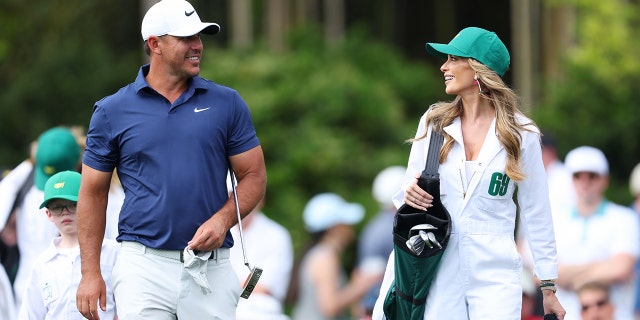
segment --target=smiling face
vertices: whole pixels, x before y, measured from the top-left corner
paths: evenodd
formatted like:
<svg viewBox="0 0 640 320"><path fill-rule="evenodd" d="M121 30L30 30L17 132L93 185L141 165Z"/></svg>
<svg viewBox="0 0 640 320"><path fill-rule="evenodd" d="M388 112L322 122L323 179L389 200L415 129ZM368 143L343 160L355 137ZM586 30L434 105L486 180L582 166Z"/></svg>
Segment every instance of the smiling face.
<svg viewBox="0 0 640 320"><path fill-rule="evenodd" d="M474 77L476 73L471 67L467 58L463 58L455 56L448 55L448 59L439 69L444 73L445 87L446 85L445 92L452 95L462 95L466 93L472 93L477 95L479 90L477 85L475 82Z"/></svg>
<svg viewBox="0 0 640 320"><path fill-rule="evenodd" d="M54 223L61 234L70 235L77 235L76 212L76 202L63 199L53 199L48 202L46 209L46 213L50 221Z"/></svg>
<svg viewBox="0 0 640 320"><path fill-rule="evenodd" d="M163 68L172 75L179 78L189 78L198 75L200 71L200 65L203 49L203 45L199 34L191 36L183 37L168 36L151 37L150 41L156 41L157 47L160 51ZM150 42L150 46L155 43Z"/></svg>

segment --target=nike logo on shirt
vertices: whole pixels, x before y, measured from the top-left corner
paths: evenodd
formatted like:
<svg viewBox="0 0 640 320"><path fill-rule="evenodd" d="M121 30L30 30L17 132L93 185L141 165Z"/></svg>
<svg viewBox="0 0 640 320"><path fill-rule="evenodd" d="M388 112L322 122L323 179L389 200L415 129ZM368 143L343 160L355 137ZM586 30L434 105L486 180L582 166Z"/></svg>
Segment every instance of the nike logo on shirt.
<svg viewBox="0 0 640 320"><path fill-rule="evenodd" d="M200 109L197 108L199 107L195 107L194 110L195 114L196 113L208 110L209 109L210 109L209 107Z"/></svg>
<svg viewBox="0 0 640 320"><path fill-rule="evenodd" d="M195 11L196 10L189 12L185 11L185 15L188 16L192 15Z"/></svg>

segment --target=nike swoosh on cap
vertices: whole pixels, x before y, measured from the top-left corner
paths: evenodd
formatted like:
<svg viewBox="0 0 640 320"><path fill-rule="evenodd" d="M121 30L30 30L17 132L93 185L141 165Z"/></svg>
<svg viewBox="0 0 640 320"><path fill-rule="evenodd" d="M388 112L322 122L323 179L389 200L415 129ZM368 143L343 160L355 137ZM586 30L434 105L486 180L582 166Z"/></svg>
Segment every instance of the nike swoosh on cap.
<svg viewBox="0 0 640 320"><path fill-rule="evenodd" d="M185 11L185 15L188 16L192 15L195 11L196 10L189 12Z"/></svg>
<svg viewBox="0 0 640 320"><path fill-rule="evenodd" d="M199 107L195 107L194 110L194 112L198 113L199 112L205 111L209 109L210 109L210 107L199 109L197 108Z"/></svg>

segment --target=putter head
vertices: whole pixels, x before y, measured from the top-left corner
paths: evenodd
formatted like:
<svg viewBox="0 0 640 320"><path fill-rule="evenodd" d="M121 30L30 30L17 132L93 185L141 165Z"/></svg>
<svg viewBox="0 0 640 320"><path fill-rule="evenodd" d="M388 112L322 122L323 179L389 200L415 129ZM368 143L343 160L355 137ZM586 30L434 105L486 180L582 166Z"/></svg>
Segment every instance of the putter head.
<svg viewBox="0 0 640 320"><path fill-rule="evenodd" d="M243 288L243 290L240 296L245 299L248 299L251 294L255 288L256 285L261 276L263 269L262 269L258 267L254 267L251 271L244 283Z"/></svg>

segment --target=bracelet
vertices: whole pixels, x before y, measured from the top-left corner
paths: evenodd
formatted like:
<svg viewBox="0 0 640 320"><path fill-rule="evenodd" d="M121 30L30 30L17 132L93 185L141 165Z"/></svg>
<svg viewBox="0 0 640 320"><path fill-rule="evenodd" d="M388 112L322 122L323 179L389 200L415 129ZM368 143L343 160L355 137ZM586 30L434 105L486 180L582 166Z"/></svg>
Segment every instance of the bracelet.
<svg viewBox="0 0 640 320"><path fill-rule="evenodd" d="M555 294L557 292L557 288L554 286L549 286L545 287L541 287L542 292L543 291L547 290L551 291Z"/></svg>
<svg viewBox="0 0 640 320"><path fill-rule="evenodd" d="M542 281L540 284L540 289L544 291L545 290L549 290L553 292L554 293L556 293L557 289L555 283L552 281Z"/></svg>

